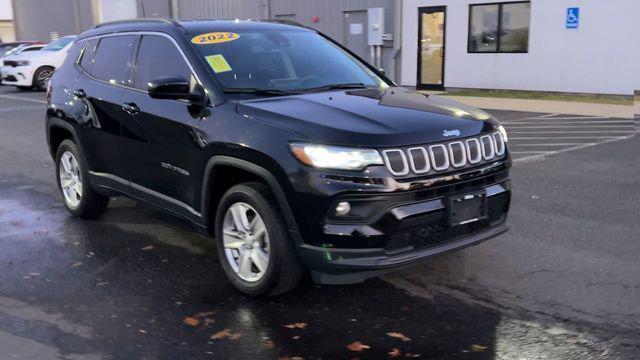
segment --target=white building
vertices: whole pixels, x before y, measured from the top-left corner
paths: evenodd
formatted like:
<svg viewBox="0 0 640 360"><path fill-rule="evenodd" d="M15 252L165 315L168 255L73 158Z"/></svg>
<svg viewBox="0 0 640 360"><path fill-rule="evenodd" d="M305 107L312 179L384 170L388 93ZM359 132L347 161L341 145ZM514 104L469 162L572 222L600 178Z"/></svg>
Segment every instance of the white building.
<svg viewBox="0 0 640 360"><path fill-rule="evenodd" d="M640 12L640 0L555 0L505 1L500 2L476 0L404 0L402 34L402 70L400 83L426 89L465 88L523 90L630 95L634 89L640 89L640 44L637 31L637 17Z"/></svg>
<svg viewBox="0 0 640 360"><path fill-rule="evenodd" d="M0 0L0 42L11 42L15 40L14 26L13 21L13 13L12 4L11 0Z"/></svg>

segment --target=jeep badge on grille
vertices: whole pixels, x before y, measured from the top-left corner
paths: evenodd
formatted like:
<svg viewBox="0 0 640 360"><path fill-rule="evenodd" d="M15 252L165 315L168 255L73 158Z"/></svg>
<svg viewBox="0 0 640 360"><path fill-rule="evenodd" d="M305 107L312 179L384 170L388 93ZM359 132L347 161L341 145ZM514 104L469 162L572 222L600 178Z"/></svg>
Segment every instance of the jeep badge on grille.
<svg viewBox="0 0 640 360"><path fill-rule="evenodd" d="M444 130L443 132L443 136L447 137L452 136L460 136L461 134L460 130L456 129L452 130Z"/></svg>

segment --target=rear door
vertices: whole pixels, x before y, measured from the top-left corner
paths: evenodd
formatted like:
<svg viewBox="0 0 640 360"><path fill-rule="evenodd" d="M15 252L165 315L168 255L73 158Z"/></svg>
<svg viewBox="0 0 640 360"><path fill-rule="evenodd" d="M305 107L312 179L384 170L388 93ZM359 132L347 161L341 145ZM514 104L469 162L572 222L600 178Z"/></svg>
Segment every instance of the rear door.
<svg viewBox="0 0 640 360"><path fill-rule="evenodd" d="M170 76L179 76L188 80L193 79L192 71L178 47L171 38L164 35L144 34L138 50L131 87L125 90L122 102L133 109L122 126L124 143L122 148L123 154L127 161L126 177L131 181L133 190L138 191L140 197L150 197L151 201L161 201L164 207L177 207L176 212L191 211L191 206L195 206L193 177L199 175L194 173L194 153L198 148L192 135L192 130L198 122L196 111L186 101L154 99L148 95L148 83L161 77Z"/></svg>
<svg viewBox="0 0 640 360"><path fill-rule="evenodd" d="M83 73L77 78L76 87L73 91L76 99L83 101L86 107L86 127L82 132L84 149L90 165L93 172L104 176L115 175L124 180L122 152L122 134L121 127L122 121L128 119L128 114L122 110L122 99L124 86L129 84L133 52L138 36L134 35L121 35L89 40L80 63Z"/></svg>

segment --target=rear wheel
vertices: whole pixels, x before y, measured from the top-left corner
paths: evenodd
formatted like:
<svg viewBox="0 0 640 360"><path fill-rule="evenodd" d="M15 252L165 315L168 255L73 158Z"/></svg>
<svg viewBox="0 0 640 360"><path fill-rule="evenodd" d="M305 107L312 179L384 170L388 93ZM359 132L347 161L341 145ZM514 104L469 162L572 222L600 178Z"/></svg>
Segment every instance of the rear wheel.
<svg viewBox="0 0 640 360"><path fill-rule="evenodd" d="M266 185L256 182L249 182L234 186L228 190L220 201L216 215L215 231L218 256L225 274L237 289L250 296L277 295L290 290L297 285L302 275L302 270L293 244L278 209L278 205Z"/></svg>
<svg viewBox="0 0 640 360"><path fill-rule="evenodd" d="M55 68L47 66L45 66L36 70L34 74L33 83L33 87L37 90L42 91L46 90L48 82L53 74Z"/></svg>
<svg viewBox="0 0 640 360"><path fill-rule="evenodd" d="M18 89L22 91L30 91L34 88L31 86L17 86L17 90Z"/></svg>
<svg viewBox="0 0 640 360"><path fill-rule="evenodd" d="M58 148L56 155L56 171L59 189L60 189L66 207L72 215L83 218L95 218L104 212L107 207L110 198L95 192L91 187L88 180L88 172L85 160L75 143L70 140L64 140Z"/></svg>

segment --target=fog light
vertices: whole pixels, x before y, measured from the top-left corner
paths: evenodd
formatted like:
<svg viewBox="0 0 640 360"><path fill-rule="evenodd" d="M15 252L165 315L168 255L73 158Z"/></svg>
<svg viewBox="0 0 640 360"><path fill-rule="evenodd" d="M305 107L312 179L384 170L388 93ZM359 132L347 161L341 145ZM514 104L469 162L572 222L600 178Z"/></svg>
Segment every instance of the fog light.
<svg viewBox="0 0 640 360"><path fill-rule="evenodd" d="M336 215L342 216L346 215L350 212L351 208L349 202L341 202L337 205L336 210Z"/></svg>

